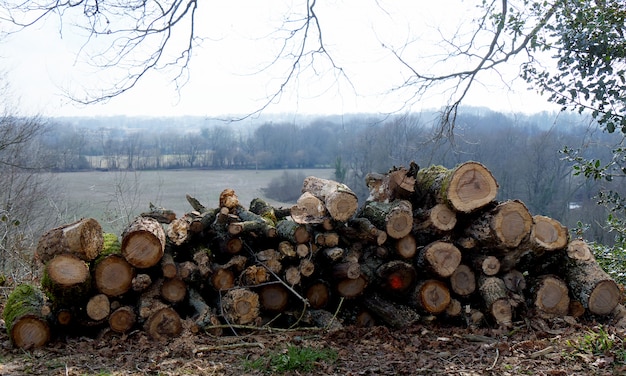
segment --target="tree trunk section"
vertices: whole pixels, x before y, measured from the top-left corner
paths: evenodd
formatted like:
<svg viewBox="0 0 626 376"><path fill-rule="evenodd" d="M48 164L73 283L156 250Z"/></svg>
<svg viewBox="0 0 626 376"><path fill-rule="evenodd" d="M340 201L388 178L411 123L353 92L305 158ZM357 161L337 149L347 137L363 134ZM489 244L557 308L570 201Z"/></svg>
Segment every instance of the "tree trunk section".
<svg viewBox="0 0 626 376"><path fill-rule="evenodd" d="M567 246L569 239L568 229L555 219L540 215L535 215L533 218L533 225L531 230L530 239L531 245L535 251L553 251L563 249Z"/></svg>
<svg viewBox="0 0 626 376"><path fill-rule="evenodd" d="M479 290L482 297L489 312L499 326L507 328L512 325L512 308L508 298L507 290L504 282L501 278L495 277L484 277L479 279Z"/></svg>
<svg viewBox="0 0 626 376"><path fill-rule="evenodd" d="M321 224L329 214L323 201L309 192L304 192L298 199L295 205L291 207L291 216L296 223L305 224Z"/></svg>
<svg viewBox="0 0 626 376"><path fill-rule="evenodd" d="M123 334L129 332L134 326L136 322L137 318L133 307L129 306L122 306L117 309L110 314L108 320L109 326L114 332Z"/></svg>
<svg viewBox="0 0 626 376"><path fill-rule="evenodd" d="M43 234L39 240L36 252L37 257L41 262L45 263L52 259L55 255L63 253L70 253L85 261L89 261L93 260L99 255L102 250L103 244L103 232L99 223L93 218L84 219L52 229Z"/></svg>
<svg viewBox="0 0 626 376"><path fill-rule="evenodd" d="M387 232L374 226L369 219L362 217L358 217L350 220L347 226L340 227L337 230L343 238L352 242L363 242L375 244L380 246L384 244L388 237ZM380 227L384 229L384 226Z"/></svg>
<svg viewBox="0 0 626 376"><path fill-rule="evenodd" d="M176 278L166 279L162 282L161 287L161 297L166 301L173 304L179 303L183 301L187 293L187 284L183 280Z"/></svg>
<svg viewBox="0 0 626 376"><path fill-rule="evenodd" d="M472 268L464 264L460 264L455 270L450 277L450 287L453 292L461 297L465 297L470 295L476 291L476 276Z"/></svg>
<svg viewBox="0 0 626 376"><path fill-rule="evenodd" d="M67 253L57 255L46 264L41 284L44 289L53 295L55 304L65 305L70 306L80 302L85 297L89 294L91 286L91 274L87 263L72 254Z"/></svg>
<svg viewBox="0 0 626 376"><path fill-rule="evenodd" d="M23 349L29 349L41 347L49 341L51 333L49 324L44 313L47 312L45 298L43 292L38 288L32 285L23 284L17 286L10 294L7 299L4 307L3 316L11 342L17 347Z"/></svg>
<svg viewBox="0 0 626 376"><path fill-rule="evenodd" d="M311 236L306 226L289 220L281 220L276 227L279 237L283 239L287 240L293 243L298 244L309 242L311 238Z"/></svg>
<svg viewBox="0 0 626 376"><path fill-rule="evenodd" d="M98 291L110 297L116 297L124 294L131 289L133 279L135 276L134 268L120 255L116 254L111 254L98 260L93 268L93 273L95 286Z"/></svg>
<svg viewBox="0 0 626 376"><path fill-rule="evenodd" d="M498 189L498 184L489 170L480 163L469 161L449 170L441 166L431 166L418 172L416 182L416 194L427 202L433 202L432 206L436 203L444 203L457 212L468 213L483 207L495 199Z"/></svg>
<svg viewBox="0 0 626 376"><path fill-rule="evenodd" d="M565 274L565 278L574 299L580 301L586 309L593 314L600 315L608 315L617 305L621 300L621 294L619 286L615 282L598 264L591 253L591 258L587 260L580 260L569 257Z"/></svg>
<svg viewBox="0 0 626 376"><path fill-rule="evenodd" d="M289 291L281 284L277 283L275 284L266 285L260 288L259 293L258 291L261 306L265 311L274 312L283 312L287 307L289 300Z"/></svg>
<svg viewBox="0 0 626 376"><path fill-rule="evenodd" d="M462 256L460 251L453 244L442 241L435 241L421 249L417 258L417 266L423 268L436 276L445 278L451 276L460 264Z"/></svg>
<svg viewBox="0 0 626 376"><path fill-rule="evenodd" d="M397 255L404 259L411 259L415 256L417 249L417 243L416 238L411 234L409 234L399 239L395 243L395 249Z"/></svg>
<svg viewBox="0 0 626 376"><path fill-rule="evenodd" d="M111 309L109 298L104 294L97 294L89 299L86 305L86 312L88 317L92 320L97 321L101 321L105 319L109 316Z"/></svg>
<svg viewBox="0 0 626 376"><path fill-rule="evenodd" d="M149 316L144 325L144 329L149 336L155 340L164 342L168 340L179 336L182 331L182 321L178 313L172 307L164 307L154 312Z"/></svg>
<svg viewBox="0 0 626 376"><path fill-rule="evenodd" d="M302 192L308 192L322 200L327 210L332 218L337 221L344 222L350 219L356 212L358 208L358 202L356 194L346 185L335 181L310 176L305 178L303 183Z"/></svg>
<svg viewBox="0 0 626 376"><path fill-rule="evenodd" d="M364 298L364 302L367 307L367 309L383 322L395 329L401 329L409 327L419 321L420 317L418 313L410 307L405 306L386 300L377 294L373 294Z"/></svg>
<svg viewBox="0 0 626 376"><path fill-rule="evenodd" d="M372 201L367 202L359 215L366 218L379 229L384 229L389 236L395 239L399 239L405 237L411 232L413 225L413 219L412 206L410 202L405 200L398 200L388 203Z"/></svg>
<svg viewBox="0 0 626 376"><path fill-rule="evenodd" d="M566 283L561 279L553 275L540 276L532 285L531 292L534 306L540 315L545 318L562 317L568 314L570 303L569 292Z"/></svg>
<svg viewBox="0 0 626 376"><path fill-rule="evenodd" d="M121 252L128 262L133 266L139 268L148 268L157 264L163 256L166 242L166 235L161 225L155 219L144 217L137 217L127 228L124 232L122 238Z"/></svg>
<svg viewBox="0 0 626 376"><path fill-rule="evenodd" d="M330 299L330 289L328 283L324 281L318 281L307 287L305 296L310 305L311 308L316 309L320 309L325 307L329 303Z"/></svg>
<svg viewBox="0 0 626 376"><path fill-rule="evenodd" d="M367 280L361 274L358 278L354 279L347 278L342 280L338 280L336 287L337 293L341 296L347 298L354 298L363 294L367 285Z"/></svg>
<svg viewBox="0 0 626 376"><path fill-rule="evenodd" d="M387 292L398 293L403 293L409 290L414 285L417 274L415 268L410 264L406 262L398 260L394 260L379 266L376 270L376 276L379 281L380 288Z"/></svg>
<svg viewBox="0 0 626 376"><path fill-rule="evenodd" d="M422 210L417 215L417 224L415 230L419 232L425 232L432 236L440 236L447 232L451 231L456 226L457 220L456 213L445 204L440 203L425 212Z"/></svg>
<svg viewBox="0 0 626 376"><path fill-rule="evenodd" d="M444 312L450 303L451 299L450 292L446 284L438 280L430 279L418 283L414 291L412 299L415 305L421 310L426 313L436 315Z"/></svg>
<svg viewBox="0 0 626 376"><path fill-rule="evenodd" d="M473 264L476 270L480 271L482 273L487 276L493 276L499 273L501 265L499 260L496 256L490 255L479 255L473 259Z"/></svg>
<svg viewBox="0 0 626 376"><path fill-rule="evenodd" d="M513 248L519 246L522 241L526 239L530 232L533 223L533 219L525 205L521 202L517 200L511 200L500 203L493 209L486 212L474 221L466 231L466 234L476 239L481 246L502 249Z"/></svg>
<svg viewBox="0 0 626 376"><path fill-rule="evenodd" d="M225 320L230 324L243 325L254 323L259 316L260 309L259 302L259 298L258 294L246 288L236 288L228 291L221 299L223 312Z"/></svg>

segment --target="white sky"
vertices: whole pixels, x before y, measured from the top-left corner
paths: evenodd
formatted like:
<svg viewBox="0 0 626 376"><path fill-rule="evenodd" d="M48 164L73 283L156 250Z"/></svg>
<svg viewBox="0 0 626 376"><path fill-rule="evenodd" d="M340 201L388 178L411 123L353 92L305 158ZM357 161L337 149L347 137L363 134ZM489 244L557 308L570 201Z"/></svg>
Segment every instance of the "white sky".
<svg viewBox="0 0 626 376"><path fill-rule="evenodd" d="M211 116L248 113L257 109L281 80L283 71L280 65L261 73L251 74L271 60L277 47L275 39L265 37L277 28L291 0L233 0L216 5L212 2L199 2L198 32L209 37L195 52L191 65L189 82L178 92L166 73L152 72L137 87L105 104L77 106L64 97L64 91L91 85L96 88L110 80L111 71L96 71L77 56L81 43L70 28L65 27L62 39L54 19L40 26L27 29L0 44L0 68L6 71L14 94L18 96L22 113L52 116L133 115L166 116L192 115ZM452 0L431 1L401 0L388 1L328 0L318 2L317 13L322 25L324 41L336 64L344 68L353 87L322 64L300 76L287 87L279 102L268 107L265 113L335 114L361 112L387 112L399 109L408 96L406 92L394 94L388 91L404 77L399 66L381 45L400 47L410 41L406 57L436 55L442 38L436 29L449 36L460 25L472 28L470 15L474 1ZM514 65L500 77L483 75L466 98L465 105L483 106L502 111L529 112L556 109L537 94L527 89L527 84L518 78L510 89L503 83L515 79L518 67ZM438 108L446 104L446 97L436 90L425 95L412 109ZM445 70L451 67L424 67L426 71ZM382 4L386 13L376 4Z"/></svg>

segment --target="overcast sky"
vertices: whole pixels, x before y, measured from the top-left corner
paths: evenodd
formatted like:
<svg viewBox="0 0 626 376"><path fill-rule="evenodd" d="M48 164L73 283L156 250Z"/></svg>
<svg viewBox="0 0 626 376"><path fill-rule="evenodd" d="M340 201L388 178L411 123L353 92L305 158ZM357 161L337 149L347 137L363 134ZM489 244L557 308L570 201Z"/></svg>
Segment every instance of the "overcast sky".
<svg viewBox="0 0 626 376"><path fill-rule="evenodd" d="M95 88L110 81L111 72L93 70L78 53L81 46L81 39L74 36L71 28L66 26L61 36L55 19L21 32L0 44L0 65L8 74L9 82L23 112L30 114L40 113L49 116L133 115L168 116L188 115L211 116L248 113L260 107L282 78L284 66L259 72L275 55L278 41L268 36L277 28L292 2L287 0L255 0L233 1L219 3L199 2L197 33L209 37L195 51L190 69L190 81L178 92L166 72L151 72L137 87L105 104L78 106L67 99L62 93L84 86ZM298 76L275 103L266 108L266 113L323 113L386 112L399 110L406 99L406 92L395 94L388 91L404 77L397 63L381 44L398 48L406 44L407 55L435 56L440 51L442 35L451 35L458 30L470 30L474 1L448 0L432 2L410 0L378 1L349 0L318 2L317 11L323 31L325 44L336 64L344 69L350 81L340 78L319 59L320 65ZM510 88L502 82L510 82L517 74L517 66L513 65L501 75L483 75L467 97L465 104L488 107L499 111L532 112L555 109L518 78ZM435 89L410 108L414 110L438 108L446 103L446 97ZM427 66L424 69L451 69L455 67Z"/></svg>

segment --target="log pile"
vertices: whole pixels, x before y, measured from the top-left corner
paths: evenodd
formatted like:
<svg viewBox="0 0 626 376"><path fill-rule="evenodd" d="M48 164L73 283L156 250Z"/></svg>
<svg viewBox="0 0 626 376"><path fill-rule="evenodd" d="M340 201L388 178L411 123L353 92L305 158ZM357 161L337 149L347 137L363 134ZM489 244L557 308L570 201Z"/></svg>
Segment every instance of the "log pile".
<svg viewBox="0 0 626 376"><path fill-rule="evenodd" d="M380 174L369 174L365 180L371 196L359 207L355 193L342 183L310 176L304 180L301 197L291 209L276 208L257 198L244 208L231 188L222 191L217 208L208 208L193 197L186 196L193 210L180 217L165 209L152 207L129 224L120 237L104 233L95 219L85 219L50 230L41 237L36 254L43 270L40 286L18 286L7 302L4 314L10 337L16 346L27 348L45 345L52 333L96 333L104 329L123 334L140 327L157 341L178 336L184 330L222 335L265 325L287 327L312 325L330 329L344 325L405 327L421 320L438 321L459 325L510 328L515 320L525 317L590 317L612 320L622 311L620 287L599 267L586 243L579 239L570 240L568 230L556 220L540 215L532 215L520 200L496 201L498 183L486 167L474 161L449 169L434 165L422 170L415 163Z"/></svg>

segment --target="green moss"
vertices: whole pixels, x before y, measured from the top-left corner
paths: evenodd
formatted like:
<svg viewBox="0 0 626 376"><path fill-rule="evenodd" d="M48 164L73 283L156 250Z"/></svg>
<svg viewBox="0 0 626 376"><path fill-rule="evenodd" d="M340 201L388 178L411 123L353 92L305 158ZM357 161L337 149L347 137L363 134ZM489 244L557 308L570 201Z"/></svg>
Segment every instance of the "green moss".
<svg viewBox="0 0 626 376"><path fill-rule="evenodd" d="M44 295L40 289L30 284L23 284L17 286L8 297L5 306L3 313L3 318L5 322L9 336L14 323L17 319L28 314L41 315L41 307L44 305L45 299Z"/></svg>
<svg viewBox="0 0 626 376"><path fill-rule="evenodd" d="M446 167L439 165L432 165L424 169L420 169L417 175L417 183L421 186L425 188L430 188L435 182L438 179L443 175L447 174L449 171Z"/></svg>
<svg viewBox="0 0 626 376"><path fill-rule="evenodd" d="M102 255L118 254L121 253L121 244L116 234L110 233L103 233L103 248L101 254Z"/></svg>

